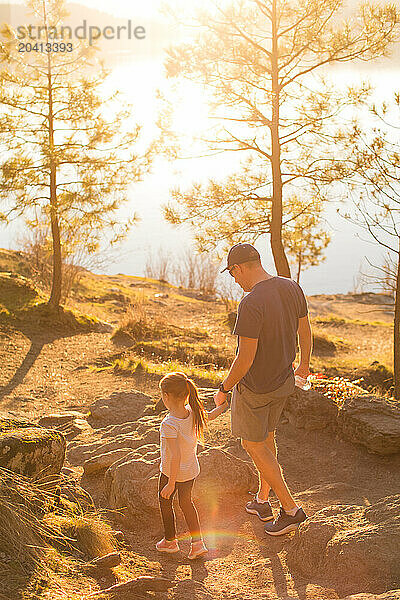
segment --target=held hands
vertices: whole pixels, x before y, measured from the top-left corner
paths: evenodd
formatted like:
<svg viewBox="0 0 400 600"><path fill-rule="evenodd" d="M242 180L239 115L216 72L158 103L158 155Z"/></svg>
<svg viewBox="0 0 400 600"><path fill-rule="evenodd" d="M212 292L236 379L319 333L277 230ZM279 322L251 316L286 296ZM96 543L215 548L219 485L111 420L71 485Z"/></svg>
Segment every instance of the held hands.
<svg viewBox="0 0 400 600"><path fill-rule="evenodd" d="M169 499L173 492L175 488L175 484L171 484L169 481L161 491L160 493L163 498L168 499Z"/></svg>
<svg viewBox="0 0 400 600"><path fill-rule="evenodd" d="M216 407L218 407L223 404L227 402L227 395L222 392L223 391L218 390L214 396L214 400Z"/></svg>

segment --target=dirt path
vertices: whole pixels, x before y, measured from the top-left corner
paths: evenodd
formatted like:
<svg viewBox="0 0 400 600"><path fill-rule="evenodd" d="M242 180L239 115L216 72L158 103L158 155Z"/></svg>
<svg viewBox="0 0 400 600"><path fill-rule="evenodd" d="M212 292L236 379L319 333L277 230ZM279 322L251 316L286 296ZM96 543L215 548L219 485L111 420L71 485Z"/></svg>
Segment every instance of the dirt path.
<svg viewBox="0 0 400 600"><path fill-rule="evenodd" d="M0 412L10 411L16 415L37 419L44 414L72 408L87 408L98 398L109 395L115 391L130 391L134 386L137 390L142 384L136 379L116 376L108 371L92 372L85 367L92 365L98 359L102 359L102 363L120 350L110 341L110 335L97 333L83 334L53 340L47 336L30 339L19 331L2 328L0 332L0 359L2 367L0 371ZM154 383L151 388L154 392L157 387Z"/></svg>

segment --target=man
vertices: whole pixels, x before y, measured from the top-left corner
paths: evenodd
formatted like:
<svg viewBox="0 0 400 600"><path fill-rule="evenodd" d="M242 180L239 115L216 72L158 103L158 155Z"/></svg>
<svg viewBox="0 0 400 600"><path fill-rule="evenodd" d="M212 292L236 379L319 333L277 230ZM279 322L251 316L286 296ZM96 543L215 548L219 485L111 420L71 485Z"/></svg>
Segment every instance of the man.
<svg viewBox="0 0 400 600"><path fill-rule="evenodd" d="M312 346L312 338L306 299L299 285L291 279L273 276L266 272L262 266L259 253L251 244L240 243L232 247L228 255L226 269L247 294L239 304L237 319L233 333L238 336L237 353L229 372L215 396L217 406L225 401L227 393L234 388L231 410L232 434L240 438L243 447L251 457L259 474L259 488L254 500L246 504L248 513L257 514L262 521L270 521L265 526L266 533L275 536L281 535L297 528L306 518L303 509L297 505L286 483L278 461L275 439L275 430L287 398L295 390L294 375L306 378L309 373L309 364ZM268 498L271 487L281 503L280 513L275 521ZM297 332L299 337L300 363L294 374L292 364L296 355Z"/></svg>

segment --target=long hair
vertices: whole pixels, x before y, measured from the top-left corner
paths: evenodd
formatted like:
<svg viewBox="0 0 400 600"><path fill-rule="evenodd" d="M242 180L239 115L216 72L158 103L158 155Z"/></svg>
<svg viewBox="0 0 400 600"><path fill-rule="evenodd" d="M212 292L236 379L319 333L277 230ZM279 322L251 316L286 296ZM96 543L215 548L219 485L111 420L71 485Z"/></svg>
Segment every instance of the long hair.
<svg viewBox="0 0 400 600"><path fill-rule="evenodd" d="M164 376L160 382L160 388L165 392L181 399L186 398L189 394L189 404L193 412L194 420L194 429L199 440L204 440L204 430L207 425L207 418L205 409L202 401L199 396L197 388L194 382L183 373L179 372L171 372Z"/></svg>

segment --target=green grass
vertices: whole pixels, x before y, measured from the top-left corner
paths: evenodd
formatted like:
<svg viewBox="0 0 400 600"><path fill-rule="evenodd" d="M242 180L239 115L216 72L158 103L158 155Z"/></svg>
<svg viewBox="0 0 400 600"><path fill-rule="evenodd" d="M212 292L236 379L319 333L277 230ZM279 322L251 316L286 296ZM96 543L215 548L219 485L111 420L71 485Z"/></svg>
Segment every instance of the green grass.
<svg viewBox="0 0 400 600"><path fill-rule="evenodd" d="M128 357L115 359L108 367L101 368L101 370L111 369L117 374L128 376L135 374L144 374L161 377L170 372L178 371L183 372L189 377L193 378L199 385L209 385L212 387L216 386L226 375L226 371L215 367L210 367L206 368L200 366L184 364L176 360L171 359L161 362L148 360L138 356L132 356ZM94 366L92 370L97 370Z"/></svg>
<svg viewBox="0 0 400 600"><path fill-rule="evenodd" d="M22 276L10 273L0 273L0 321L7 324L11 324L23 330L36 331L41 331L45 330L60 333L97 330L101 327L99 320L92 316L83 314L77 311L67 310L62 307L55 309L48 304L46 296L28 279Z"/></svg>
<svg viewBox="0 0 400 600"><path fill-rule="evenodd" d="M1 551L5 554L0 556L1 590L7 598L30 600L69 598L77 600L84 585L88 589L93 582L84 577L83 562L112 551L117 547L110 524L106 522L102 515L92 508L84 507L77 502L67 500L61 495L57 495L56 484L50 491L50 483L44 486L5 469L0 469L0 537Z"/></svg>

